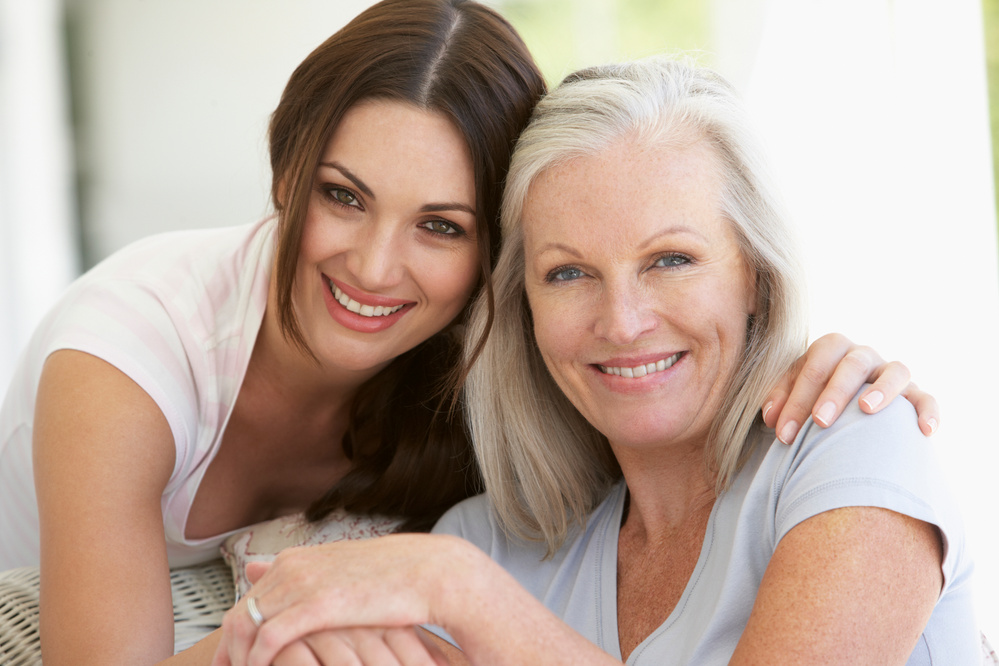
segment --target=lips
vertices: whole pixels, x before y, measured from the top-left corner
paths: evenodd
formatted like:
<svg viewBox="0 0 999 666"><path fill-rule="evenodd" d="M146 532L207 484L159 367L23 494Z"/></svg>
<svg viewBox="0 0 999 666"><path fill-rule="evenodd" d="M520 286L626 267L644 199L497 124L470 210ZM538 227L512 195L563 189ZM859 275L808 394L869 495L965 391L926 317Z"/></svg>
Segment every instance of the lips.
<svg viewBox="0 0 999 666"><path fill-rule="evenodd" d="M326 288L324 292L324 300L332 318L345 327L358 332L371 333L382 331L392 326L416 304L410 301L363 293L348 285L336 282L324 274L322 279Z"/></svg>

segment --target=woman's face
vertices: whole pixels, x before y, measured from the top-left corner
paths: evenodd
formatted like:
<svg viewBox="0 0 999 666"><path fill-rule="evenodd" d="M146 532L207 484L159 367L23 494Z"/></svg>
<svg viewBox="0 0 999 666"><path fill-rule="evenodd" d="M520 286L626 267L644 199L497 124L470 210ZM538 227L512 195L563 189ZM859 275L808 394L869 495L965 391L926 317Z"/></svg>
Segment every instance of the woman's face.
<svg viewBox="0 0 999 666"><path fill-rule="evenodd" d="M375 371L444 328L462 309L473 291L479 271L476 239L475 190L471 158L463 137L445 116L394 101L364 101L348 110L325 149L317 170L304 226L293 299L306 342L322 363L354 371Z"/></svg>
<svg viewBox="0 0 999 666"><path fill-rule="evenodd" d="M753 276L742 258L732 226L720 213L721 175L709 146L701 140L682 148L645 147L632 140L623 140L594 155L575 160L546 172L532 185L523 215L526 288L533 316L535 337L550 373L573 404L616 447L657 447L667 443L701 447L744 349L748 316L754 312Z"/></svg>

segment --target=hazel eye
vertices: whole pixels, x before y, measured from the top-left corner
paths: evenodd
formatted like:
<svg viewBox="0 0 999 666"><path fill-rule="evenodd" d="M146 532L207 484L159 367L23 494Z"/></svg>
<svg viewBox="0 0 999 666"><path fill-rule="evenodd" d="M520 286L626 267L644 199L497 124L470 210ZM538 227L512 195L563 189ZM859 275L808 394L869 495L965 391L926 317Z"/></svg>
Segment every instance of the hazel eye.
<svg viewBox="0 0 999 666"><path fill-rule="evenodd" d="M458 225L442 219L434 219L421 224L424 228L434 233L442 235L460 235L464 233L462 229Z"/></svg>
<svg viewBox="0 0 999 666"><path fill-rule="evenodd" d="M337 204L359 209L360 205L355 194L349 190L345 188L328 185L322 188L326 197Z"/></svg>
<svg viewBox="0 0 999 666"><path fill-rule="evenodd" d="M657 259L653 265L654 267L667 268L677 268L690 263L691 259L686 255L679 253L672 252L661 256Z"/></svg>

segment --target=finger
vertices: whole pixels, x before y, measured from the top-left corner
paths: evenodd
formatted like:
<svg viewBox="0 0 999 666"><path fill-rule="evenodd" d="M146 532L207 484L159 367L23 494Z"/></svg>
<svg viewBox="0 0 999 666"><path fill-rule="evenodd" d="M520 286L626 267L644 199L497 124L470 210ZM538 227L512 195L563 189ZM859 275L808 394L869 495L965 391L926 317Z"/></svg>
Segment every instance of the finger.
<svg viewBox="0 0 999 666"><path fill-rule="evenodd" d="M370 628L348 630L346 640L353 645L355 651L360 658L361 663L367 666L403 666L404 663L390 646L386 643L383 630ZM428 662L419 662L419 666L425 666Z"/></svg>
<svg viewBox="0 0 999 666"><path fill-rule="evenodd" d="M791 391L793 383L793 377L797 375L800 370L800 363L796 362L792 369L782 376L778 384L770 393L765 401L761 411L764 424L771 428L775 428L777 419L783 408Z"/></svg>
<svg viewBox="0 0 999 666"><path fill-rule="evenodd" d="M873 380L872 386L865 390L860 398L860 406L863 411L870 414L876 413L885 407L896 397L902 394L906 390L910 383L911 374L908 368L902 363L895 361L883 365L877 370L867 380Z"/></svg>
<svg viewBox="0 0 999 666"><path fill-rule="evenodd" d="M794 379L791 392L777 420L776 431L779 439L787 445L793 441L805 420L809 417L839 366L844 365L841 376L844 381L861 373L866 376L870 369L869 358L864 348L858 348L848 351L827 348L817 349L813 347L809 351L798 375ZM837 393L843 389L836 389L830 394L835 400L827 399L819 406L820 418L829 422L835 419L848 399ZM862 382L858 380L851 396L858 390Z"/></svg>
<svg viewBox="0 0 999 666"><path fill-rule="evenodd" d="M246 596L223 616L222 629L222 639L212 666L227 666L231 664L247 664L248 653L257 635L257 628L250 616L246 606Z"/></svg>
<svg viewBox="0 0 999 666"><path fill-rule="evenodd" d="M325 664L329 666L340 663L349 663L351 662L322 661L305 642L299 641L284 647L276 656L272 662L273 666L321 666Z"/></svg>
<svg viewBox="0 0 999 666"><path fill-rule="evenodd" d="M927 436L934 434L939 426L941 417L938 403L933 396L919 389L914 383L910 383L902 395L915 407L918 417L918 421L921 432Z"/></svg>
<svg viewBox="0 0 999 666"><path fill-rule="evenodd" d="M854 347L842 358L814 403L811 413L815 422L823 427L828 427L837 420L840 415L864 384L879 376L881 384L875 384L864 391L860 398L861 408L870 413L884 403L897 395L908 382L908 370L901 364L885 364L877 353L869 347Z"/></svg>
<svg viewBox="0 0 999 666"><path fill-rule="evenodd" d="M367 666L405 666L384 640L384 631L377 628L349 628L321 631L307 636L304 640L322 664L351 666L355 664Z"/></svg>
<svg viewBox="0 0 999 666"><path fill-rule="evenodd" d="M248 562L245 569L248 580L251 584L255 584L272 566L272 562Z"/></svg>
<svg viewBox="0 0 999 666"><path fill-rule="evenodd" d="M764 424L775 429L782 442L786 437L788 442L792 441L800 425L810 412L816 398L837 364L848 352L853 345L852 341L839 334L834 333L821 336L811 344L802 357L798 358L782 377L778 385L763 403ZM806 388L809 384L814 387L809 399L806 395ZM788 403L792 400L797 401L790 404L791 410L787 411Z"/></svg>
<svg viewBox="0 0 999 666"><path fill-rule="evenodd" d="M403 666L435 666L448 663L443 654L432 644L426 644L419 636L416 629L411 627L393 628L385 630L384 635L385 643L393 652Z"/></svg>

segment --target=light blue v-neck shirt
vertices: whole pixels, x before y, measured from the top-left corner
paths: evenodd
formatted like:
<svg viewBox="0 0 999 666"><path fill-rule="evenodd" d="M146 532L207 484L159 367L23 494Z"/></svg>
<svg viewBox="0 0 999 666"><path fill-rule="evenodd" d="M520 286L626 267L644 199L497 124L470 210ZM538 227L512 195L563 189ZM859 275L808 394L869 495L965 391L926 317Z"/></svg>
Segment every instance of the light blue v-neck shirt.
<svg viewBox="0 0 999 666"><path fill-rule="evenodd" d="M964 533L953 499L943 484L930 442L919 432L911 405L898 399L879 415L863 415L854 401L833 427L824 430L809 420L792 446L764 440L713 507L697 564L678 604L666 620L630 654L627 664L727 664L747 622L762 577L779 540L795 525L823 511L850 506L873 506L889 509L937 525L945 539L944 587L933 614L907 664L980 664L979 632L974 616L970 577L972 565L965 546ZM617 544L627 490L620 481L591 515L584 529L576 530L552 559L543 560L544 546L509 539L498 526L485 495L466 500L444 515L433 531L461 536L479 546L565 622L607 652L620 658L617 624Z"/></svg>

